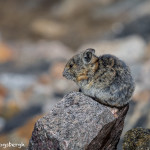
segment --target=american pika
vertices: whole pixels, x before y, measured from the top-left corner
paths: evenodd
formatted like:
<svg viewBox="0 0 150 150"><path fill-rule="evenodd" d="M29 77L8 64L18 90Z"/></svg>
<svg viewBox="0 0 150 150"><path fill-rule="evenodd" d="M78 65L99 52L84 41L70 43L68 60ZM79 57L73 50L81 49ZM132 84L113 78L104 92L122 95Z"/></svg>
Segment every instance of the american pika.
<svg viewBox="0 0 150 150"><path fill-rule="evenodd" d="M69 60L64 69L63 74L64 77L70 80L73 80L79 87L84 94L93 98L100 103L114 107L121 107L125 105L129 102L132 95L135 87L134 83L129 67L123 61L112 55L108 54L103 55L99 57L95 55L95 50L90 48L74 56Z"/></svg>

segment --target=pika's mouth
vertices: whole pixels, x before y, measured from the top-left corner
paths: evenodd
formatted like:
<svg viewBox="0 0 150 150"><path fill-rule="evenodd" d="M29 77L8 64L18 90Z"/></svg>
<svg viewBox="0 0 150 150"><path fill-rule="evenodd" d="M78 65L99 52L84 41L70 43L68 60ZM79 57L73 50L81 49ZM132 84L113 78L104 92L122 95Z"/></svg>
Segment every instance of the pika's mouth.
<svg viewBox="0 0 150 150"><path fill-rule="evenodd" d="M73 78L70 74L69 72L68 74L68 72L64 70L63 74L63 78L64 77L69 80L73 80Z"/></svg>

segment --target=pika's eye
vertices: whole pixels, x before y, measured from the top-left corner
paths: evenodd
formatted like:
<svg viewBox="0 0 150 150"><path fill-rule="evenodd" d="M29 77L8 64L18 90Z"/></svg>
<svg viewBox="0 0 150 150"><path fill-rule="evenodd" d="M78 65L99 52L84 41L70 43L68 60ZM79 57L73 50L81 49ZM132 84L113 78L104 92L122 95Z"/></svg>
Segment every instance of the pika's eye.
<svg viewBox="0 0 150 150"><path fill-rule="evenodd" d="M73 64L70 64L69 67L72 68L73 66Z"/></svg>

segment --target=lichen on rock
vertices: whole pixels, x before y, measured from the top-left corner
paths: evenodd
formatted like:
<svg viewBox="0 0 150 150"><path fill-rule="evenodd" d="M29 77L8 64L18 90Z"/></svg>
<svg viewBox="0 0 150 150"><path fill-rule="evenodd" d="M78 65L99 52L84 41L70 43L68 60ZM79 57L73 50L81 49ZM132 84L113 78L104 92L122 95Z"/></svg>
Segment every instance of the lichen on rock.
<svg viewBox="0 0 150 150"><path fill-rule="evenodd" d="M123 150L150 150L150 129L146 129L139 127L132 129L127 132L124 137L123 146Z"/></svg>

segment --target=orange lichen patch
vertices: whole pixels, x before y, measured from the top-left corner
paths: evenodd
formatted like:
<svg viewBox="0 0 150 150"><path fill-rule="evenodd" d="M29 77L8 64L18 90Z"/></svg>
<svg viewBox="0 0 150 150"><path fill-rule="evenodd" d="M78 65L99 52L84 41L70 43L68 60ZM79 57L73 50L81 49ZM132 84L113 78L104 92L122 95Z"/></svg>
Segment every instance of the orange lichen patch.
<svg viewBox="0 0 150 150"><path fill-rule="evenodd" d="M13 53L11 49L6 45L2 43L0 43L0 63L4 63L12 60L13 58Z"/></svg>
<svg viewBox="0 0 150 150"><path fill-rule="evenodd" d="M24 139L25 144L29 144L28 143L31 137L33 129L34 129L35 122L40 118L44 116L43 115L39 115L35 117L28 121L25 125L21 127L16 130L16 135L21 138Z"/></svg>

